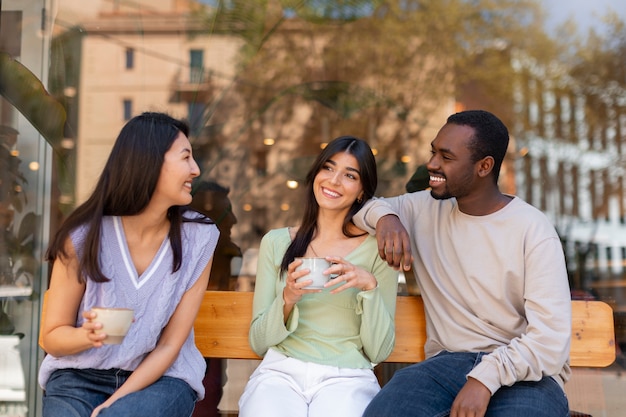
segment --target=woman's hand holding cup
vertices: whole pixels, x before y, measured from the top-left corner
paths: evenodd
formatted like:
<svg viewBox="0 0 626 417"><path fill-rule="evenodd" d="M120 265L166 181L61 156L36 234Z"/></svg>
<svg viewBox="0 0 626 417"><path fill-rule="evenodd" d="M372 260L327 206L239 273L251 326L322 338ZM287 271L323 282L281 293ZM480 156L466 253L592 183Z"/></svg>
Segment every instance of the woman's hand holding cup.
<svg viewBox="0 0 626 417"><path fill-rule="evenodd" d="M326 257L332 264L329 271L333 278L323 286L327 287L334 286L338 284L343 284L331 291L332 294L343 291L348 288L356 288L362 291L368 291L376 288L378 284L376 279L373 274L361 268L354 265L340 257Z"/></svg>
<svg viewBox="0 0 626 417"><path fill-rule="evenodd" d="M134 319L134 315L133 310L126 308L111 308L95 307L90 311L83 312L83 316L86 320L83 324L83 328L88 331L88 337L97 348L105 344L121 344Z"/></svg>
<svg viewBox="0 0 626 417"><path fill-rule="evenodd" d="M283 293L283 297L286 304L296 304L302 297L306 293L311 293L320 292L322 288L311 289L307 287L313 283L314 280L307 278L311 271L308 267L304 269L303 264L305 258L296 258L288 267L286 283Z"/></svg>

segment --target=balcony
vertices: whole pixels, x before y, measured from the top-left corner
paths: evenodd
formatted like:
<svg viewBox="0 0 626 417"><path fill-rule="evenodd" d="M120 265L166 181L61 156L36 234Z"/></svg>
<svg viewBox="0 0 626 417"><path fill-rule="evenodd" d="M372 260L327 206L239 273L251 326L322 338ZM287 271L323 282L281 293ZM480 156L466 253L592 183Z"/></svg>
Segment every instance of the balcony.
<svg viewBox="0 0 626 417"><path fill-rule="evenodd" d="M210 70L205 70L202 68L191 68L186 72L180 71L175 77L172 88L174 97L173 102L207 102L213 91L212 78L212 74Z"/></svg>

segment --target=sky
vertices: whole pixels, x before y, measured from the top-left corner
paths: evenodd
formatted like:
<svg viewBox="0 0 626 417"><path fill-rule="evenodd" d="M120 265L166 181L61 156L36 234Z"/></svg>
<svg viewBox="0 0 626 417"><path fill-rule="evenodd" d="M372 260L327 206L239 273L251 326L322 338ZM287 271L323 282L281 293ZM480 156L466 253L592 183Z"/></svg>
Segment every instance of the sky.
<svg viewBox="0 0 626 417"><path fill-rule="evenodd" d="M549 30L562 23L570 17L574 18L575 21L582 33L586 33L591 26L602 33L602 26L601 17L610 10L616 12L621 18L621 20L626 21L626 0L542 0L544 7L548 14L547 20L548 30Z"/></svg>

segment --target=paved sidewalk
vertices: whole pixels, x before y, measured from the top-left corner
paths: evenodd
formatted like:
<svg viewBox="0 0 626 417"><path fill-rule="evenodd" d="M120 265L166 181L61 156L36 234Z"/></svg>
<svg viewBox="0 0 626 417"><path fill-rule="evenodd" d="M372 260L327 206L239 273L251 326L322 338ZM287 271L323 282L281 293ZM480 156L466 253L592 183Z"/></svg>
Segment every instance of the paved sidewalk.
<svg viewBox="0 0 626 417"><path fill-rule="evenodd" d="M622 417L626 416L626 369L616 363L606 368L573 368L573 374L571 380L567 383L565 387L569 400L571 410L588 413L595 417Z"/></svg>

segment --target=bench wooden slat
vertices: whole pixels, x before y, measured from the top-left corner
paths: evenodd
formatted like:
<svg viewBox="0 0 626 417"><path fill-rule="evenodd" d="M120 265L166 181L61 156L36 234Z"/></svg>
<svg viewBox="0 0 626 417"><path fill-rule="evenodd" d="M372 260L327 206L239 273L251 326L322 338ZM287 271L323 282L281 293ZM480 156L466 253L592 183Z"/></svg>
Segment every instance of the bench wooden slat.
<svg viewBox="0 0 626 417"><path fill-rule="evenodd" d="M260 359L249 346L248 335L252 314L253 292L219 291L206 291L205 295L196 319L194 326L195 339L196 345L204 357L215 358L246 359Z"/></svg>
<svg viewBox="0 0 626 417"><path fill-rule="evenodd" d="M599 301L590 301L574 300L572 304L572 334L570 354L570 362L571 366L588 367L603 367L611 365L615 361L616 353L613 310L607 303Z"/></svg>
<svg viewBox="0 0 626 417"><path fill-rule="evenodd" d="M396 314L395 318L396 334L396 340L394 349L385 362L408 363L418 362L424 360L425 356L423 347L426 341L426 327L423 302L421 296L398 296L396 302Z"/></svg>
<svg viewBox="0 0 626 417"><path fill-rule="evenodd" d="M194 326L197 345L204 357L240 359L260 359L249 347L248 338L248 331L251 318L253 292L207 291ZM572 301L572 339L570 357L572 366L593 367L602 367L610 365L615 359L615 349L613 313L609 305L600 301ZM404 363L417 362L424 359L423 347L425 342L426 333L422 298L418 296L398 296L396 312L396 347L386 362L399 362Z"/></svg>

